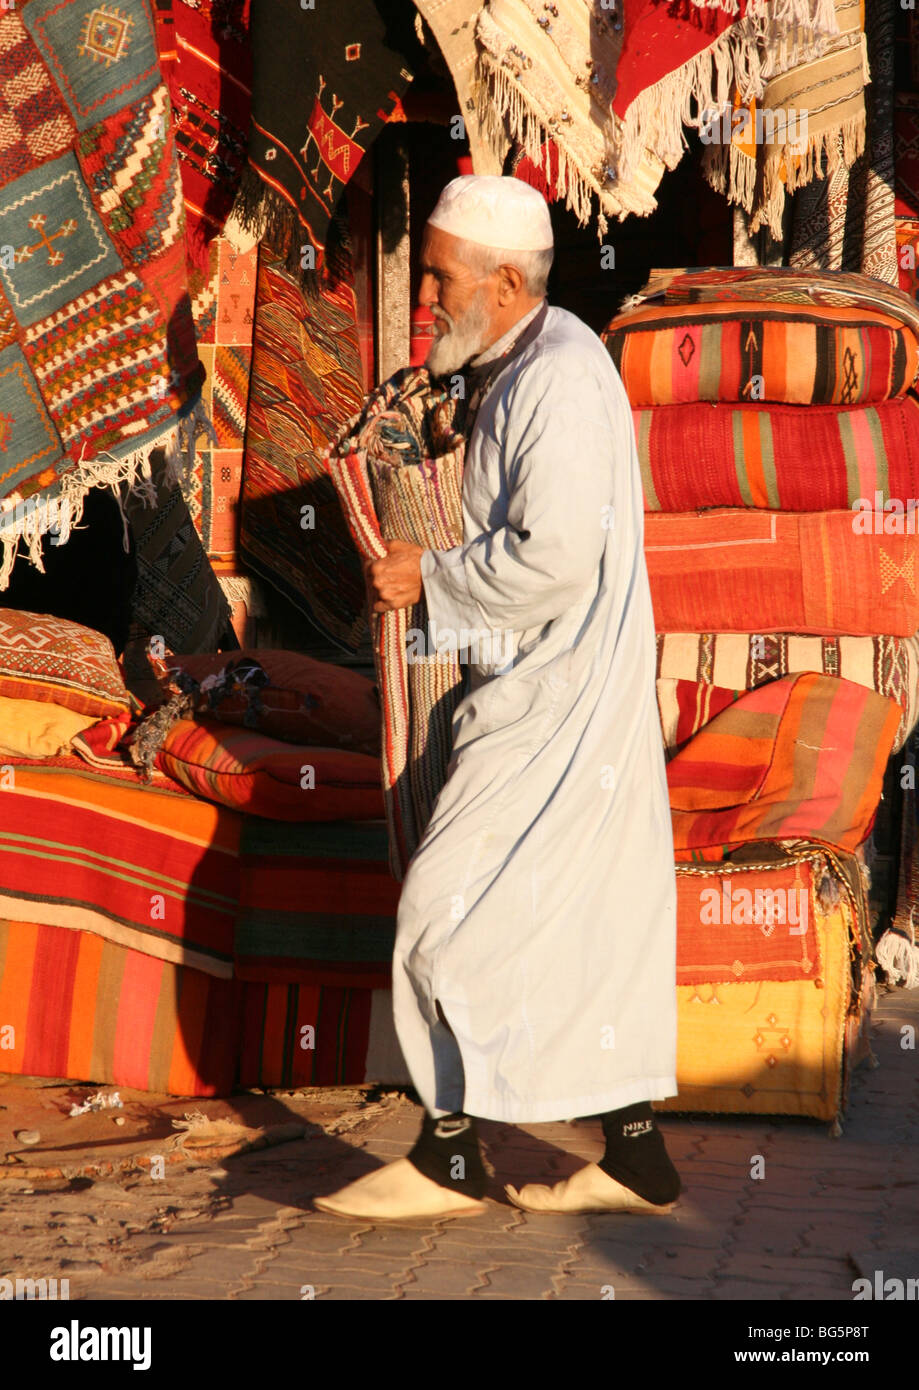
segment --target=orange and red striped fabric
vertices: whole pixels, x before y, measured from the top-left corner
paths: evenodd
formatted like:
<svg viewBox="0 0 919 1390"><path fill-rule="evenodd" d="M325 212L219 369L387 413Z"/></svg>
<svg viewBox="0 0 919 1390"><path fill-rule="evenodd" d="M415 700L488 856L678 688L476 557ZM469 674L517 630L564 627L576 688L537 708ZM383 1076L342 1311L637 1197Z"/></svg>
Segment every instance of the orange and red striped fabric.
<svg viewBox="0 0 919 1390"><path fill-rule="evenodd" d="M901 717L897 702L846 680L808 673L787 676L743 694L706 724L666 766L677 861L718 854L722 848L756 841L802 838L853 851L868 834L880 797L884 773Z"/></svg>

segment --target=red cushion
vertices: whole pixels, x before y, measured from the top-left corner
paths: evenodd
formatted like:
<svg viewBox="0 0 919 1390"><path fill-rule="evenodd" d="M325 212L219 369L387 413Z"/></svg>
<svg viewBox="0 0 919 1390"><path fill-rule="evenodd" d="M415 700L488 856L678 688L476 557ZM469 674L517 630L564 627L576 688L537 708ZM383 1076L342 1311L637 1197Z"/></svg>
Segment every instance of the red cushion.
<svg viewBox="0 0 919 1390"><path fill-rule="evenodd" d="M167 665L184 669L198 682L245 658L259 662L271 681L258 692L258 708L252 710L256 723L248 725L264 734L289 743L348 749L367 754L376 754L380 748L381 714L372 682L359 673L294 652L253 648L238 652L194 654L171 658ZM208 714L225 724L243 726L252 703L243 691L228 693Z"/></svg>
<svg viewBox="0 0 919 1390"><path fill-rule="evenodd" d="M378 819L385 815L378 757L326 747L296 746L280 742L255 731L223 725L216 721L182 720L174 724L156 761L157 767L192 792L204 798L253 815L289 821L320 821Z"/></svg>

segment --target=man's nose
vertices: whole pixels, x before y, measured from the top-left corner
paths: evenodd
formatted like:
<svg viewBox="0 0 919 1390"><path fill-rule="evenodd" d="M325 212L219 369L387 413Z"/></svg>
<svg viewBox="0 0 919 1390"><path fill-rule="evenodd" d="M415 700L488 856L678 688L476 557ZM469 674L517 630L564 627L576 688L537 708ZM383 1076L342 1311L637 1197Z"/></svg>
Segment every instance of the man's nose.
<svg viewBox="0 0 919 1390"><path fill-rule="evenodd" d="M421 306L426 308L437 303L437 283L435 277L429 273L425 273L422 277L418 293L418 302Z"/></svg>

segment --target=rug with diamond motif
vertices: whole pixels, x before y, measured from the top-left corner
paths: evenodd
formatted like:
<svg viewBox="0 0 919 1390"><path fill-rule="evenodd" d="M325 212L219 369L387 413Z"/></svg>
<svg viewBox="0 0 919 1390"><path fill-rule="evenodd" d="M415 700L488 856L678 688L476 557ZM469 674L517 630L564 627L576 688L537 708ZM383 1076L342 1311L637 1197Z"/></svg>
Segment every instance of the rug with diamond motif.
<svg viewBox="0 0 919 1390"><path fill-rule="evenodd" d="M164 446L168 474L176 479L193 453L195 433L204 425L199 397L203 371L198 361L185 268L184 215L169 94L160 74L150 0L19 0L15 7L0 7L0 338L0 587L5 587L20 545L39 563L44 536L53 530L57 544L66 542L90 487L133 484L149 473L151 451Z"/></svg>

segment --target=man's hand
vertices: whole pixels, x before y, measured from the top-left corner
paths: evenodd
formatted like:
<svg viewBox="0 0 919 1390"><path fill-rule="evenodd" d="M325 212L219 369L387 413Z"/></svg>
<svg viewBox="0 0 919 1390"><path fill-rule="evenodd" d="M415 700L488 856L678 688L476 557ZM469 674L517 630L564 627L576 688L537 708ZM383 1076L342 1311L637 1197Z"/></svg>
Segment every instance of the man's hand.
<svg viewBox="0 0 919 1390"><path fill-rule="evenodd" d="M385 541L388 554L383 558L365 562L364 571L373 612L378 613L410 606L420 600L423 588L420 561L425 547L398 540Z"/></svg>

